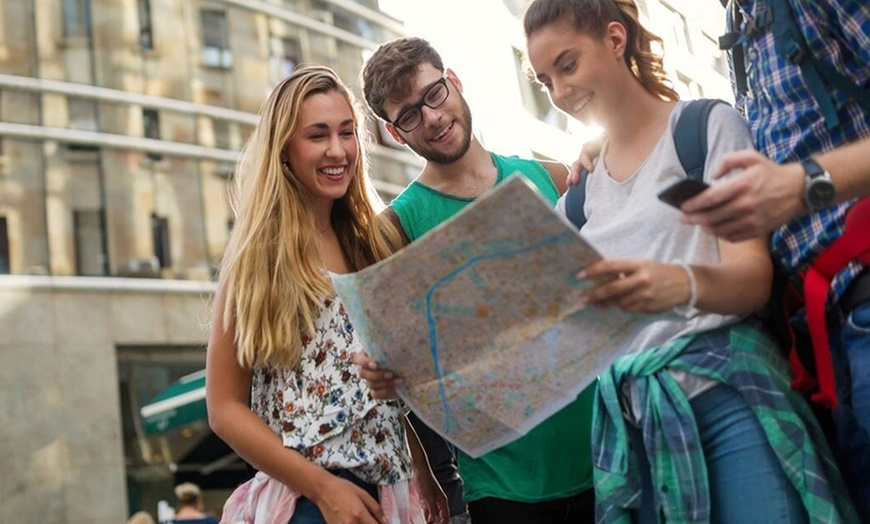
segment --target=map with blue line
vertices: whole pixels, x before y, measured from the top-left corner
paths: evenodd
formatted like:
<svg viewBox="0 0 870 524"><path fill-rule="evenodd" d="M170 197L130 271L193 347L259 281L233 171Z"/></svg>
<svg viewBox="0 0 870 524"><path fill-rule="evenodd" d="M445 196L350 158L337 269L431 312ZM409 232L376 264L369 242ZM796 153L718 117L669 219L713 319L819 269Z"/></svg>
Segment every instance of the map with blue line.
<svg viewBox="0 0 870 524"><path fill-rule="evenodd" d="M387 260L351 275L333 275L333 281L366 351L385 368L404 378L400 396L423 421L471 456L478 456L515 440L569 403L623 352L624 342L643 326L644 318L615 309L586 308L579 298L587 283L576 278L576 272L600 257L522 176L513 176L451 218Z"/></svg>

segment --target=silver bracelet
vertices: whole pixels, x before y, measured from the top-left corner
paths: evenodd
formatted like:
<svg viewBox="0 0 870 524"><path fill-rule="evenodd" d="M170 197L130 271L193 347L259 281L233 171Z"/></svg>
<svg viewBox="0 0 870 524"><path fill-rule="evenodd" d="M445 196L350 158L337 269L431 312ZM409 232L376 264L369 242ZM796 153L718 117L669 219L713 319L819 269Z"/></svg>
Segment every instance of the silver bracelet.
<svg viewBox="0 0 870 524"><path fill-rule="evenodd" d="M674 308L674 311L681 316L687 316L691 310L695 309L698 298L697 280L691 267L687 262L682 261L678 261L675 263L682 268L688 277L690 288L690 296L688 302L683 306L678 306Z"/></svg>

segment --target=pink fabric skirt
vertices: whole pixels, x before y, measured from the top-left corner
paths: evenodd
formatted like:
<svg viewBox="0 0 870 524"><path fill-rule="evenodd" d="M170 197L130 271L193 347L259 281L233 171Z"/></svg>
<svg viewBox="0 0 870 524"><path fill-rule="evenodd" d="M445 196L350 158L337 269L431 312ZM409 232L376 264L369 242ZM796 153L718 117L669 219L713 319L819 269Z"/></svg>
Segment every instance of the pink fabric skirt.
<svg viewBox="0 0 870 524"><path fill-rule="evenodd" d="M221 524L287 524L293 516L300 494L262 472L258 472L254 478L237 487L224 505ZM408 479L389 486L378 486L380 505L388 524L426 524L422 503L414 482Z"/></svg>

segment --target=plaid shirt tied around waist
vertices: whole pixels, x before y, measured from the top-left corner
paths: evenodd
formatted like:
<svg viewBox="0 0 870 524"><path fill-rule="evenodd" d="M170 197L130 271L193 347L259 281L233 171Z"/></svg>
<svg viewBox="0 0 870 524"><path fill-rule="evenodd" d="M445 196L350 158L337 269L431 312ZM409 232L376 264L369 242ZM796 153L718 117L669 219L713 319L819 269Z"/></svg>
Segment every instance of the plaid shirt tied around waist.
<svg viewBox="0 0 870 524"><path fill-rule="evenodd" d="M628 380L635 380L637 398L633 404L641 406L640 424L646 450L652 469L652 485L657 488L657 502L666 521L677 523L710 522L710 495L705 459L693 412L687 398L668 370L686 371L732 386L741 393L759 420L785 473L800 495L812 523L858 522L835 464L809 408L789 386L788 368L773 342L748 321L705 333L679 338L652 349L622 357L605 373L600 376L593 420L592 446L596 500L596 521L600 523L631 523L631 508L639 508L641 499L641 477L636 456L629 448L629 442L620 394Z"/></svg>

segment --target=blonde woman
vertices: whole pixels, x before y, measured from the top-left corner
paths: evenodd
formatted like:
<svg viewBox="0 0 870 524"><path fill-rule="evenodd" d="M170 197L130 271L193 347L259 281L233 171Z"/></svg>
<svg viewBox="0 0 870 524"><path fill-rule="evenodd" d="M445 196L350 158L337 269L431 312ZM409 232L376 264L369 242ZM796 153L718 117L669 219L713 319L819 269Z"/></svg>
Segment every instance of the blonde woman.
<svg viewBox="0 0 870 524"><path fill-rule="evenodd" d="M429 521L439 522L446 513L446 500L435 481L400 405L373 400L351 364L350 355L363 349L330 282L329 273L353 272L390 255L399 242L395 228L376 214L382 206L367 176L360 138L361 123L350 92L328 67L308 66L296 70L273 90L261 110L259 123L245 147L236 174L235 225L220 272L207 359L207 404L211 428L260 473L230 496L222 521L316 523L424 523L424 506L431 509Z"/></svg>

